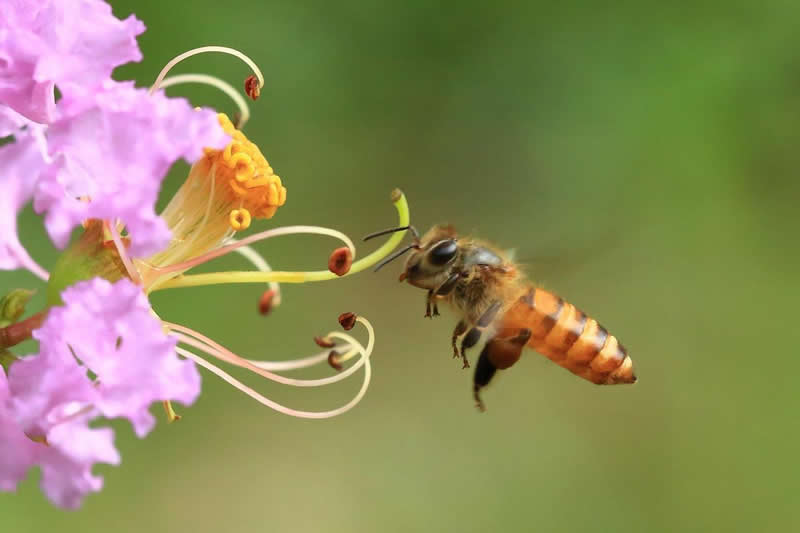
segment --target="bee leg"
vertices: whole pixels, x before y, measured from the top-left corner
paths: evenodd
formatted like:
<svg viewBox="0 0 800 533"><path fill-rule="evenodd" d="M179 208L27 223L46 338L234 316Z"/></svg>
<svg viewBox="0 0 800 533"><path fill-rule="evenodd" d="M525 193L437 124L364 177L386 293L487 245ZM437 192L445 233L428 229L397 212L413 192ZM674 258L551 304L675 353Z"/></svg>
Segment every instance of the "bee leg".
<svg viewBox="0 0 800 533"><path fill-rule="evenodd" d="M476 403L476 407L482 412L486 410L485 406L480 396L480 390L489 384L497 369L490 360L488 355L489 347L489 343L484 347L478 359L473 380L473 395Z"/></svg>
<svg viewBox="0 0 800 533"><path fill-rule="evenodd" d="M462 319L456 326L453 332L451 342L453 350L453 358L457 358L461 355L458 349L457 344L457 339L467 331L467 323Z"/></svg>
<svg viewBox="0 0 800 533"><path fill-rule="evenodd" d="M460 354L463 360L463 368L469 368L470 365L466 356L465 350L475 345L480 339L482 330L489 326L502 306L501 302L495 300L484 312L479 319L477 324L468 331L461 344ZM464 332L457 327L454 333L453 344L455 349L455 342L456 332L460 331L459 335ZM463 325L464 329L466 329L466 324Z"/></svg>
<svg viewBox="0 0 800 533"><path fill-rule="evenodd" d="M435 290L435 294L443 296L451 293L455 288L458 282L462 277L460 273L454 273L449 276L447 280L446 280Z"/></svg>
<svg viewBox="0 0 800 533"><path fill-rule="evenodd" d="M437 296L444 296L450 294L454 289L458 281L462 276L458 273L454 273L437 288L428 292L429 305L433 302L433 311L432 316L439 316ZM428 313L426 316L430 316Z"/></svg>
<svg viewBox="0 0 800 533"><path fill-rule="evenodd" d="M476 327L472 327L467 333L462 340L460 350L461 355L463 362L462 368L465 369L470 367L468 360L466 356L466 349L470 348L477 344L481 337L481 330Z"/></svg>
<svg viewBox="0 0 800 533"><path fill-rule="evenodd" d="M431 310L431 306L433 291L429 290L427 294L426 301L426 312L424 316L427 318L432 318Z"/></svg>
<svg viewBox="0 0 800 533"><path fill-rule="evenodd" d="M480 390L488 384L498 369L506 369L516 363L520 357L521 353L531 336L531 330L523 327L514 337L506 338L495 337L487 342L480 354L474 377L473 393L477 406L481 411L485 411L485 406L480 397Z"/></svg>
<svg viewBox="0 0 800 533"><path fill-rule="evenodd" d="M478 327L485 328L489 326L494 319L503 304L499 301L495 301L486 309L479 319L477 325Z"/></svg>

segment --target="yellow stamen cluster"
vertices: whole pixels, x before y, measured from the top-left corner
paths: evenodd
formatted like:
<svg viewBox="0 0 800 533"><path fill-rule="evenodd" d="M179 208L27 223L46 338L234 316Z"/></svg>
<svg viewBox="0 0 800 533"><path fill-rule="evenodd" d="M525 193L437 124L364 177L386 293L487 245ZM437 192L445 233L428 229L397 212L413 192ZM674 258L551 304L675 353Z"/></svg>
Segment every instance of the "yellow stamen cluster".
<svg viewBox="0 0 800 533"><path fill-rule="evenodd" d="M232 196L231 201L239 207L230 211L230 226L235 230L245 229L249 226L251 218L268 219L274 215L278 207L284 205L286 198L286 188L282 185L280 177L274 174L273 170L257 146L248 140L243 133L235 128L226 115L219 114L220 124L233 139L222 151L206 150L206 157L216 162L216 176L220 181L228 186Z"/></svg>
<svg viewBox="0 0 800 533"><path fill-rule="evenodd" d="M204 157L194 163L186 180L161 214L173 234L173 239L166 249L146 260L137 262L146 287L162 279L161 269L192 259L219 247L236 232L247 229L253 219L269 219L286 200L286 189L261 152L242 132L236 129L226 115L219 114L220 125L231 137L229 144L222 150L206 149ZM180 273L172 271L165 279Z"/></svg>

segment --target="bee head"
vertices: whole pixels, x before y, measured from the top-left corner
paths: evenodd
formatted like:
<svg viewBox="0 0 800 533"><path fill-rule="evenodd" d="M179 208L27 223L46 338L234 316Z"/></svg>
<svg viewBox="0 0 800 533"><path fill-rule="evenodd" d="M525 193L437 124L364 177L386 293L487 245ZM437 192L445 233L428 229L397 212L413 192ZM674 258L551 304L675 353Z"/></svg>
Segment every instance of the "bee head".
<svg viewBox="0 0 800 533"><path fill-rule="evenodd" d="M400 277L400 281L407 281L412 285L425 289L436 289L449 278L452 270L460 251L456 231L450 226L433 226L418 242L416 247L412 249L411 255L407 259L404 270Z"/></svg>
<svg viewBox="0 0 800 533"><path fill-rule="evenodd" d="M439 287L450 275L457 258L460 254L457 235L452 226L434 226L422 238L412 225L380 231L366 236L363 240L368 240L378 236L393 232L407 230L412 233L414 240L411 244L399 250L386 258L376 266L375 271L410 251L412 252L407 259L404 270L399 277L399 281L406 281L415 286L426 289L434 289Z"/></svg>

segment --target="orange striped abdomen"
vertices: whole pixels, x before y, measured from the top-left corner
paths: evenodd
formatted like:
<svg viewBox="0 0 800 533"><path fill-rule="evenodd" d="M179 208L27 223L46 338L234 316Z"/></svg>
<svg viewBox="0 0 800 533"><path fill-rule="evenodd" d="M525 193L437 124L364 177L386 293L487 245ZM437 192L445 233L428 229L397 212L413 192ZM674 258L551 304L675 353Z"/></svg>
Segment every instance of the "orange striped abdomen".
<svg viewBox="0 0 800 533"><path fill-rule="evenodd" d="M513 305L502 318L500 336L513 336L522 328L530 328L532 335L527 345L573 373L596 384L609 384L632 383L636 381L632 362L624 347L595 320L587 316L573 305L544 289L532 288Z"/></svg>

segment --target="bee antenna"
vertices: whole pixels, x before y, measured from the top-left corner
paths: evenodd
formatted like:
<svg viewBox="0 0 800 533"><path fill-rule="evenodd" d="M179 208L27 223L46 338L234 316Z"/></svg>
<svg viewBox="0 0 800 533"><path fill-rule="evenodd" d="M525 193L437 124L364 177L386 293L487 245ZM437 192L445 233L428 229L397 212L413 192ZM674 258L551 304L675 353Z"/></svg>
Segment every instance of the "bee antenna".
<svg viewBox="0 0 800 533"><path fill-rule="evenodd" d="M383 235L407 230L411 232L414 237L416 243L418 243L421 237L415 227L411 225L406 226L396 227L383 230L366 235L368 236L363 237L363 242Z"/></svg>
<svg viewBox="0 0 800 533"><path fill-rule="evenodd" d="M414 243L403 248L395 252L380 262L373 270L373 272L377 272L379 270L384 266L394 260L400 257L412 249L418 248L418 244Z"/></svg>

